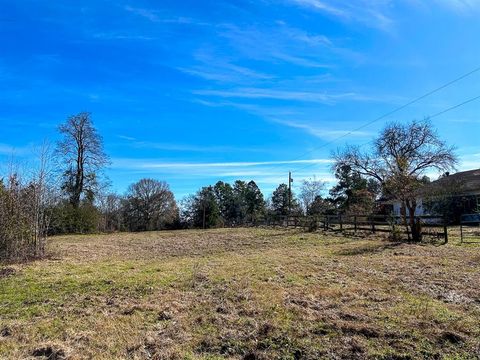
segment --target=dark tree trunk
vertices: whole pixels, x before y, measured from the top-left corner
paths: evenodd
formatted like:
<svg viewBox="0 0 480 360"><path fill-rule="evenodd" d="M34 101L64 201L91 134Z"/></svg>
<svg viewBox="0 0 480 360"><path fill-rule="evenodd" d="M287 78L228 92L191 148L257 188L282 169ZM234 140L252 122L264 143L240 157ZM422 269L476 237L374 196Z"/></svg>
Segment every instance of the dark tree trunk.
<svg viewBox="0 0 480 360"><path fill-rule="evenodd" d="M412 241L416 242L420 242L422 240L421 231L421 225L419 219L416 219L415 213L416 207L417 205L416 200L406 200L406 206L408 211L409 217L409 225L410 231L412 235Z"/></svg>
<svg viewBox="0 0 480 360"><path fill-rule="evenodd" d="M401 213L403 224L406 230L407 236L408 241L411 241L411 233L407 218L407 209L405 201L403 201L401 207Z"/></svg>

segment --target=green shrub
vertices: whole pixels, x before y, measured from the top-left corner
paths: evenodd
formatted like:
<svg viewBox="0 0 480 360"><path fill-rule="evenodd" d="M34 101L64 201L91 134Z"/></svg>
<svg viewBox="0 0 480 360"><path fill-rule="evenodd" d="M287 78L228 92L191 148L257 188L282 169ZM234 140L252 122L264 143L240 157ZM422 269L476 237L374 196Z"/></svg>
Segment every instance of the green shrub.
<svg viewBox="0 0 480 360"><path fill-rule="evenodd" d="M67 202L64 202L50 209L51 213L51 221L49 229L49 234L53 235L58 234L80 234L93 233L98 231L98 227L100 220L100 214L96 207L91 204L82 204L77 208Z"/></svg>

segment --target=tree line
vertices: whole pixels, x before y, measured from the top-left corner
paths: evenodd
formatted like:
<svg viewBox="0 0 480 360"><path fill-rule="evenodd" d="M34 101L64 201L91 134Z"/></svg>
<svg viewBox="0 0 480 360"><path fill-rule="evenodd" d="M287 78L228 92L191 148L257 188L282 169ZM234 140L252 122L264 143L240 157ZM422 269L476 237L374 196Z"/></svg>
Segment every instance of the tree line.
<svg viewBox="0 0 480 360"><path fill-rule="evenodd" d="M316 179L303 180L297 196L286 184L280 184L266 199L255 182L238 180L231 184L221 181L213 185L204 187L178 203L167 183L146 177L129 186L124 195L109 192L103 171L110 161L104 150L102 138L94 126L89 113L81 113L67 119L58 129L61 138L53 148L45 145L38 151L39 159L28 174L12 168L0 181L0 258L24 258L41 256L45 248L45 240L48 235L108 231L143 231L184 228L206 228L252 224L266 217L293 215L311 215L344 213L379 213L387 211L378 200L383 198L400 200L402 204L405 224L409 228L414 240L418 240L419 235L414 215L418 190L429 181L425 174L432 169L446 171L453 168L457 160L453 149L439 139L430 122L424 121L405 124L393 123L386 126L368 151L362 152L359 147L348 146L333 155L333 169L337 182L325 197L326 183Z"/></svg>

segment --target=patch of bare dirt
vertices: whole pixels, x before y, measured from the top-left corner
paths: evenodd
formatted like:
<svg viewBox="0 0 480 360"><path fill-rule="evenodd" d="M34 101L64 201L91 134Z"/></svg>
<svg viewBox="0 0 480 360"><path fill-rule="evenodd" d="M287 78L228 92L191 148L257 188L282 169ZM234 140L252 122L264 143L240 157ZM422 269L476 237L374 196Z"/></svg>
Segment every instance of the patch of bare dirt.
<svg viewBox="0 0 480 360"><path fill-rule="evenodd" d="M64 360L66 359L66 355L64 350L60 348L49 345L37 348L32 351L32 355L33 357L45 359L50 360Z"/></svg>
<svg viewBox="0 0 480 360"><path fill-rule="evenodd" d="M15 275L17 272L14 268L8 267L3 267L5 268L0 268L0 278L4 278Z"/></svg>
<svg viewBox="0 0 480 360"><path fill-rule="evenodd" d="M5 326L6 327L1 328L0 333L0 337L1 337L5 338L8 337L12 335L12 331L9 327Z"/></svg>

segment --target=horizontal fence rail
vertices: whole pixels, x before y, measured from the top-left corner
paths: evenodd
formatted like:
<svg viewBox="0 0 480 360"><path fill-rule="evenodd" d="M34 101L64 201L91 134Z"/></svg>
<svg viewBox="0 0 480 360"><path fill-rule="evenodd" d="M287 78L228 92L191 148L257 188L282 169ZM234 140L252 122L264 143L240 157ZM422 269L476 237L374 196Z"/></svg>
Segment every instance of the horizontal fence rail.
<svg viewBox="0 0 480 360"><path fill-rule="evenodd" d="M288 216L272 216L259 219L250 225L257 226L275 226L301 228L311 231L321 229L324 231L341 232L352 232L355 234L358 232L383 233L396 233L409 235L409 231L402 216L388 215L364 214L354 214L344 215L338 214L336 215L326 215L304 216L300 215ZM415 216L415 223L419 225L422 230L422 236L432 236L438 238L442 238L448 243L448 234L447 227L448 223L442 216Z"/></svg>
<svg viewBox="0 0 480 360"><path fill-rule="evenodd" d="M480 241L480 214L465 214L461 216L460 225L460 235L462 244L468 240L473 241Z"/></svg>

